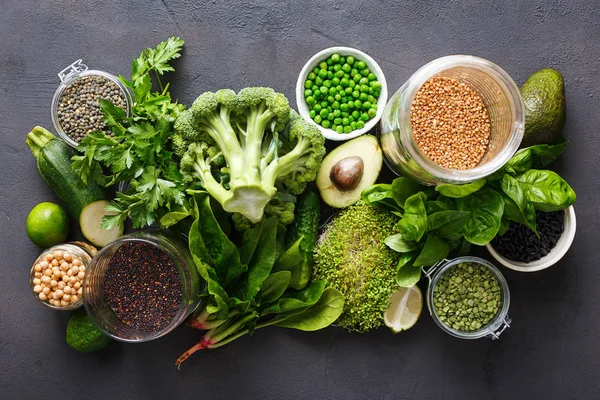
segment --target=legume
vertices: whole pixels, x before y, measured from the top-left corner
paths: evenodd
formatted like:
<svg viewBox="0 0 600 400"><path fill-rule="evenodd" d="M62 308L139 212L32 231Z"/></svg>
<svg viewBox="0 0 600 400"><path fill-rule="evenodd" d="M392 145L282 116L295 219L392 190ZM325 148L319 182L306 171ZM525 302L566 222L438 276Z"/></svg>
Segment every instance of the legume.
<svg viewBox="0 0 600 400"><path fill-rule="evenodd" d="M153 332L164 330L175 317L181 304L183 284L176 266L166 253L153 245L141 242L127 242L120 246L109 261L104 280L104 292L107 302L119 320L138 331Z"/></svg>
<svg viewBox="0 0 600 400"><path fill-rule="evenodd" d="M55 250L39 257L43 260L34 265L34 279L32 280L33 290L41 301L46 302L57 307L63 307L71 305L78 302L82 296L82 290L81 285L85 276L86 268L81 259L73 254L59 250Z"/></svg>
<svg viewBox="0 0 600 400"><path fill-rule="evenodd" d="M456 170L462 170L474 168L482 158L488 146L491 126L487 109L482 99L478 94L463 83L453 78L441 77L433 77L424 83L415 95L411 108L410 120L412 129L413 138L423 153L433 161L443 167Z"/></svg>
<svg viewBox="0 0 600 400"><path fill-rule="evenodd" d="M341 134L348 133L364 127L366 122L376 116L377 110L377 102L381 89L381 84L367 66L365 62L352 56L345 56L335 53L323 61L309 73L304 84L304 95L311 119L325 128L329 128Z"/></svg>
<svg viewBox="0 0 600 400"><path fill-rule="evenodd" d="M90 75L77 78L65 88L59 100L58 111L58 120L64 132L72 139L76 142L78 142L89 133L96 130L102 131L108 135L113 134L103 121L103 115L100 109L98 101L101 98L109 100L117 106L126 110L126 100L125 96L117 84L105 77L94 75Z"/></svg>
<svg viewBox="0 0 600 400"><path fill-rule="evenodd" d="M527 263L538 260L547 255L555 246L563 232L564 228L564 215L562 211L555 212L537 212L536 217L536 226L539 238L535 234L534 232L524 225L518 223L512 222L504 235L493 238L492 245L499 254L506 258L514 261Z"/></svg>
<svg viewBox="0 0 600 400"><path fill-rule="evenodd" d="M474 263L461 263L452 267L443 273L435 285L433 299L435 313L444 324L459 331L475 331L487 324L496 316L501 305L502 299L500 283L491 270L485 266Z"/></svg>

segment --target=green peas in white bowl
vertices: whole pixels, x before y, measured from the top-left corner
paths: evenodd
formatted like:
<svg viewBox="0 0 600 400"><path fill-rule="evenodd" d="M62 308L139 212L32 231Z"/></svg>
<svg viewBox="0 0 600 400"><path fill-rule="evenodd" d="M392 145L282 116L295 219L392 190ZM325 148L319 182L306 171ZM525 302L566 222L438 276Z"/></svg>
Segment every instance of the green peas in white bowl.
<svg viewBox="0 0 600 400"><path fill-rule="evenodd" d="M387 85L383 72L377 63L368 55L358 50L347 47L333 47L321 51L316 54L305 64L298 78L296 89L296 99L299 112L304 118L318 126L324 137L329 140L340 141L354 138L370 131L380 121L387 99Z"/></svg>

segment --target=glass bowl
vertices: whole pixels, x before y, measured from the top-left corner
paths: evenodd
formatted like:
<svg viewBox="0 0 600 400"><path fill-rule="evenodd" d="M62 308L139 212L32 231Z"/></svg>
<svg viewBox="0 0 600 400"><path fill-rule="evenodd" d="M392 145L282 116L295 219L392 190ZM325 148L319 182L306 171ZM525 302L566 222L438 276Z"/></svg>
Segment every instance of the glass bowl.
<svg viewBox="0 0 600 400"><path fill-rule="evenodd" d="M169 333L185 320L198 306L202 289L201 281L190 253L185 244L172 235L158 231L148 230L123 236L104 247L93 260L90 265L84 281L83 297L86 311L95 325L112 338L125 342L143 342L156 339ZM154 246L167 254L178 270L183 285L181 303L177 313L171 322L162 330L149 332L136 329L127 325L118 318L108 303L104 291L104 279L110 260L120 246L129 242L142 242Z"/></svg>
<svg viewBox="0 0 600 400"><path fill-rule="evenodd" d="M477 339L485 337L494 339L498 339L502 332L506 329L510 327L511 321L508 315L510 303L510 293L507 281L500 271L492 264L486 260L477 257L466 256L448 260L444 260L423 272L429 278L429 283L426 298L427 304L430 314L436 323L443 331L452 336L463 339ZM443 323L437 315L433 306L433 300L434 290L441 276L447 271L460 263L474 263L488 268L497 278L501 288L502 304L494 318L487 324L483 326L478 330L469 332L457 330L450 327Z"/></svg>

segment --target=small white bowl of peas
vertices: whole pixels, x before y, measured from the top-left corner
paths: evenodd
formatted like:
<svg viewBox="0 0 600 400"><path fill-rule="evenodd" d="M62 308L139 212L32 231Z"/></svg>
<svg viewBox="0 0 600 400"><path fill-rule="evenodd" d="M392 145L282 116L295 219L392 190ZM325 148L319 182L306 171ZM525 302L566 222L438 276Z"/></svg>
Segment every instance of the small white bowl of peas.
<svg viewBox="0 0 600 400"><path fill-rule="evenodd" d="M298 109L301 116L318 127L326 139L337 141L348 140L369 132L380 121L387 99L387 85L385 77L379 65L369 56L363 52L353 48L345 47L332 47L323 50L311 57L301 70L296 87L296 100Z"/></svg>

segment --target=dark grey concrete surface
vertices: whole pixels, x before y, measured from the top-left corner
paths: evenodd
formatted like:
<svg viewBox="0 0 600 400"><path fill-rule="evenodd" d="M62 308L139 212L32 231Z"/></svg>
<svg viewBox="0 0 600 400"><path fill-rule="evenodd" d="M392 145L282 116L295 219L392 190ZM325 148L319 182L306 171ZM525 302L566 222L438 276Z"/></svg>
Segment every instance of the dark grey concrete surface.
<svg viewBox="0 0 600 400"><path fill-rule="evenodd" d="M1 0L0 5L0 297L0 399L74 398L93 399L558 399L600 399L600 295L599 241L600 71L600 4L596 1L443 1L438 3L407 1L293 1L53 0ZM513 327L498 340L461 341L443 334L425 314L414 329L396 336L383 329L364 335L349 334L333 327L313 334L271 327L221 349L193 355L178 372L173 361L200 336L186 327L154 342L132 346L116 342L97 354L81 355L67 346L63 336L70 313L46 310L31 297L27 281L29 267L39 251L25 236L25 218L37 202L57 200L38 175L31 155L24 142L26 133L36 124L51 127L50 103L58 82L56 73L77 58L83 58L90 67L128 75L131 61L142 49L175 34L186 39L185 52L170 77L175 95L188 105L200 92L226 87L236 89L250 85L269 85L294 98L295 79L305 61L320 49L336 45L354 46L367 52L382 65L392 94L418 67L437 57L459 53L483 56L503 66L520 85L531 72L544 67L557 67L565 76L568 113L565 135L572 141L563 157L552 166L571 182L577 193L578 234L564 261L545 272L522 274L503 269L511 287Z"/></svg>

